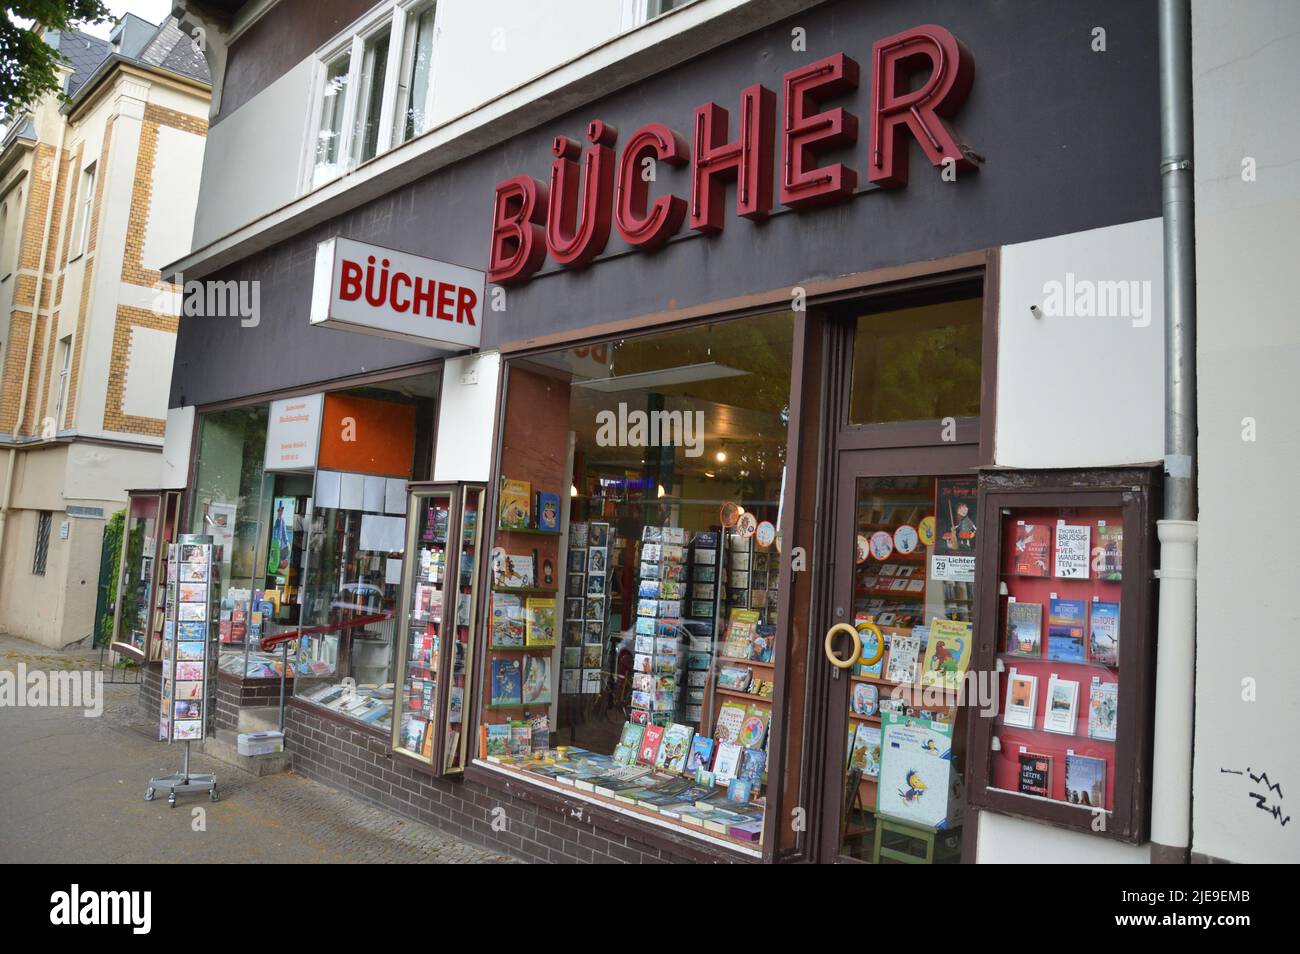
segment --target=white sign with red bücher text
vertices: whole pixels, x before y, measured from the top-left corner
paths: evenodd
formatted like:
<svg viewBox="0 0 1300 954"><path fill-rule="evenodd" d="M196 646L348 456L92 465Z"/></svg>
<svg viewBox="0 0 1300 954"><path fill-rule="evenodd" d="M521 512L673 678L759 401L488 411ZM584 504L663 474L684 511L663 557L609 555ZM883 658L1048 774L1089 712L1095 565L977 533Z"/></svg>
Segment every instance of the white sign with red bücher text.
<svg viewBox="0 0 1300 954"><path fill-rule="evenodd" d="M318 244L310 317L312 324L412 341L431 347L452 350L479 348L483 313L485 272L340 237L335 237Z"/></svg>

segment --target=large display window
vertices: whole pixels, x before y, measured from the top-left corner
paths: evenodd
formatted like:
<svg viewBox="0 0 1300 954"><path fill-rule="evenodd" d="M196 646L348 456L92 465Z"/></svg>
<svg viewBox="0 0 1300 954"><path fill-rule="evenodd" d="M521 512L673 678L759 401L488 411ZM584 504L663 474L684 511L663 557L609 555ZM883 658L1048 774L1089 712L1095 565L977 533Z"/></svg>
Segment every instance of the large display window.
<svg viewBox="0 0 1300 954"><path fill-rule="evenodd" d="M782 519L793 351L792 313L738 319L516 359L508 364L496 506L491 535L491 627L484 650L478 755L487 766L754 853L765 838L767 760L774 679L782 638L777 626Z"/></svg>
<svg viewBox="0 0 1300 954"><path fill-rule="evenodd" d="M1001 674L995 716L977 721L971 743L983 757L973 766L971 803L1133 843L1146 839L1150 796L1151 723L1153 644L1151 568L1154 471L990 473L981 476L981 502L988 534L981 542L981 558L992 571L981 577L977 664Z"/></svg>

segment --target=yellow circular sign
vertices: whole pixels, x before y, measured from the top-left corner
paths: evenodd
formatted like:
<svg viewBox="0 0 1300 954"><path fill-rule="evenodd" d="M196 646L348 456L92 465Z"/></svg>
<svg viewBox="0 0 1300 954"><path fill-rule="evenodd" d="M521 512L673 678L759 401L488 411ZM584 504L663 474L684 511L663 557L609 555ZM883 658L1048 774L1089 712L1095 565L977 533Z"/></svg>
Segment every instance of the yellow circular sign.
<svg viewBox="0 0 1300 954"><path fill-rule="evenodd" d="M935 540L935 517L932 515L924 517L919 523L917 530L918 536L920 541L924 546L929 547L933 545Z"/></svg>

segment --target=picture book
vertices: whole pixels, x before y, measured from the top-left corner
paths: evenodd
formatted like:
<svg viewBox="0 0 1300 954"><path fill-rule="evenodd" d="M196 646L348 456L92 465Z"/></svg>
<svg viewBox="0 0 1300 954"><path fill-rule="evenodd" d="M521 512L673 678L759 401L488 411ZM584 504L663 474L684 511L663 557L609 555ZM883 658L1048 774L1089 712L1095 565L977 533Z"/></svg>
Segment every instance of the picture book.
<svg viewBox="0 0 1300 954"><path fill-rule="evenodd" d="M1051 548L1051 527L1046 524L1035 524L1018 521L1016 527L1016 534L1014 545L1015 573L1022 576L1045 577L1049 575L1049 566L1048 561Z"/></svg>
<svg viewBox="0 0 1300 954"><path fill-rule="evenodd" d="M752 786L750 782L743 778L738 777L731 780L728 786L727 793L727 802L739 804L743 805L749 802L752 792Z"/></svg>
<svg viewBox="0 0 1300 954"><path fill-rule="evenodd" d="M965 555L974 556L977 529L976 518L976 504L978 493L978 484L974 478L936 479L934 552L943 555Z"/></svg>
<svg viewBox="0 0 1300 954"><path fill-rule="evenodd" d="M1119 624L1120 606L1119 602L1096 601L1091 604L1089 652L1093 662L1112 667L1118 667Z"/></svg>
<svg viewBox="0 0 1300 954"><path fill-rule="evenodd" d="M945 619L934 617L931 622L925 657L924 671L921 680L923 685L954 689L959 685L970 661L973 644L971 622Z"/></svg>
<svg viewBox="0 0 1300 954"><path fill-rule="evenodd" d="M697 734L692 741L691 749L684 769L687 774L693 775L701 768L708 770L711 764L714 747L714 739Z"/></svg>
<svg viewBox="0 0 1300 954"><path fill-rule="evenodd" d="M743 719L739 733L735 741L744 748L749 749L761 748L765 742L768 725L770 718L770 711L763 707L750 704Z"/></svg>
<svg viewBox="0 0 1300 954"><path fill-rule="evenodd" d="M524 611L520 598L513 594L493 593L492 598L492 628L491 647L496 648L511 648L522 647L525 643L525 630Z"/></svg>
<svg viewBox="0 0 1300 954"><path fill-rule="evenodd" d="M1091 529L1089 525L1072 525L1058 520L1055 531L1056 541L1054 567L1054 577L1066 579L1086 579L1090 578Z"/></svg>
<svg viewBox="0 0 1300 954"><path fill-rule="evenodd" d="M1044 731L1067 735L1075 735L1079 682L1072 680L1064 680L1053 674L1049 680L1047 701L1042 727Z"/></svg>
<svg viewBox="0 0 1300 954"><path fill-rule="evenodd" d="M1071 804L1089 807L1105 807L1106 775L1105 762L1101 759L1067 753L1066 757L1065 800Z"/></svg>
<svg viewBox="0 0 1300 954"><path fill-rule="evenodd" d="M1037 696L1037 676L1019 673L1015 667L1011 667L1008 678L1006 701L1003 718L1006 725L1033 729L1035 719Z"/></svg>
<svg viewBox="0 0 1300 954"><path fill-rule="evenodd" d="M880 771L881 747L881 727L865 723L859 723L854 734L849 764L850 768L859 768L865 778L878 778Z"/></svg>
<svg viewBox="0 0 1300 954"><path fill-rule="evenodd" d="M1052 660L1081 663L1086 661L1086 648L1084 630L1088 605L1082 600L1052 598L1049 605L1047 657Z"/></svg>
<svg viewBox="0 0 1300 954"><path fill-rule="evenodd" d="M853 683L850 699L850 709L855 714L865 716L874 716L878 710L879 692L877 685L867 683Z"/></svg>
<svg viewBox="0 0 1300 954"><path fill-rule="evenodd" d="M664 726L654 725L646 725L644 731L637 757L638 761L650 765L655 765L665 732Z"/></svg>
<svg viewBox="0 0 1300 954"><path fill-rule="evenodd" d="M554 598L528 597L526 601L526 646L531 647L552 647L556 645L556 602Z"/></svg>
<svg viewBox="0 0 1300 954"><path fill-rule="evenodd" d="M1042 797L1051 797L1051 770L1052 760L1050 756L1026 752L1021 752L1018 756L1019 768L1017 788L1020 793Z"/></svg>
<svg viewBox="0 0 1300 954"><path fill-rule="evenodd" d="M735 703L729 702L723 704L719 709L714 728L715 736L719 744L724 743L735 743L739 737L746 714L745 706Z"/></svg>
<svg viewBox="0 0 1300 954"><path fill-rule="evenodd" d="M735 742L719 742L718 750L713 772L715 782L720 785L728 785L736 776L739 770L743 752L742 747Z"/></svg>
<svg viewBox="0 0 1300 954"><path fill-rule="evenodd" d="M885 679L892 682L908 685L916 683L921 641L916 636L899 634L891 637L888 663L885 674Z"/></svg>
<svg viewBox="0 0 1300 954"><path fill-rule="evenodd" d="M498 724L490 724L486 726L486 757L490 759L502 757L508 754L510 735L510 726L507 722Z"/></svg>
<svg viewBox="0 0 1300 954"><path fill-rule="evenodd" d="M687 726L672 722L664 731L655 764L656 768L670 773L680 773L684 771L691 747L694 730Z"/></svg>
<svg viewBox="0 0 1300 954"><path fill-rule="evenodd" d="M881 644L882 640L869 628L859 628L858 632L862 645L860 660L874 658L875 662L868 664L860 661L854 665L854 675L878 677L882 676L884 665L884 655ZM862 623L865 619L854 621Z"/></svg>
<svg viewBox="0 0 1300 954"><path fill-rule="evenodd" d="M1018 655L1034 657L1041 657L1042 613L1042 603L1027 603L1008 600L1007 607L1006 651Z"/></svg>
<svg viewBox="0 0 1300 954"><path fill-rule="evenodd" d="M1097 545L1095 549L1095 567L1098 579L1109 581L1117 581L1122 579L1122 569L1123 529L1122 524L1109 524L1105 521L1099 521L1097 528Z"/></svg>
<svg viewBox="0 0 1300 954"><path fill-rule="evenodd" d="M494 659L491 664L492 680L492 689L491 693L492 705L519 705L522 700L522 675L520 659L515 658L509 659Z"/></svg>
<svg viewBox="0 0 1300 954"><path fill-rule="evenodd" d="M542 655L529 655L525 657L522 687L522 704L536 704L549 703L551 699L550 683L551 671L551 657Z"/></svg>
<svg viewBox="0 0 1300 954"><path fill-rule="evenodd" d="M761 611L734 608L729 611L728 623L723 650L723 656L735 659L750 659L750 646L761 619Z"/></svg>
<svg viewBox="0 0 1300 954"><path fill-rule="evenodd" d="M535 581L532 557L498 552L493 555L493 581L495 586L504 587L523 588L533 586Z"/></svg>
<svg viewBox="0 0 1300 954"><path fill-rule="evenodd" d="M953 723L888 712L882 715L881 767L877 796L877 814L937 830L950 830L962 822L964 807L960 773L955 771L952 751Z"/></svg>
<svg viewBox="0 0 1300 954"><path fill-rule="evenodd" d="M524 529L531 527L531 485L528 481L502 480L499 513L499 527L503 529Z"/></svg>
<svg viewBox="0 0 1300 954"><path fill-rule="evenodd" d="M762 785L762 779L766 766L767 753L761 749L746 749L742 754L741 762L738 777L749 782L754 793L760 793Z"/></svg>
<svg viewBox="0 0 1300 954"><path fill-rule="evenodd" d="M558 532L560 519L560 499L557 494L539 491L536 496L537 529L549 532Z"/></svg>
<svg viewBox="0 0 1300 954"><path fill-rule="evenodd" d="M1104 682L1098 677L1094 676L1091 683L1088 716L1088 736L1094 739L1115 741L1117 730L1118 684L1113 682Z"/></svg>

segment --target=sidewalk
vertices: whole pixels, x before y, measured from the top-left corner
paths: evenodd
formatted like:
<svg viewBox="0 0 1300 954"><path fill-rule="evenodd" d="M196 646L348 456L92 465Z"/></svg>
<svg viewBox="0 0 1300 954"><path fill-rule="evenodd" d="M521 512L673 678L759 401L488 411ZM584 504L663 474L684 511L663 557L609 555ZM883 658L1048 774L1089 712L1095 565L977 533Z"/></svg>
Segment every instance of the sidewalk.
<svg viewBox="0 0 1300 954"><path fill-rule="evenodd" d="M137 685L105 685L103 716L88 719L79 708L0 708L0 863L267 863L504 863L514 859L463 842L290 773L257 778L196 752L191 761L192 772L217 772L221 801L212 804L205 796L183 797L173 810L163 797L149 803L142 799L148 778L178 770L182 747L156 742L156 723L142 721L137 706ZM0 670L15 671L20 662L29 670L92 670L98 667L98 651L59 652L0 634Z"/></svg>

